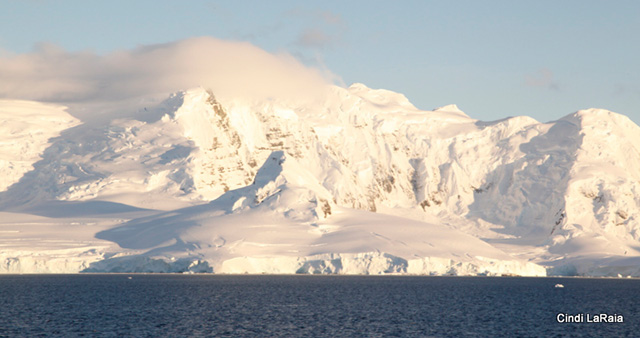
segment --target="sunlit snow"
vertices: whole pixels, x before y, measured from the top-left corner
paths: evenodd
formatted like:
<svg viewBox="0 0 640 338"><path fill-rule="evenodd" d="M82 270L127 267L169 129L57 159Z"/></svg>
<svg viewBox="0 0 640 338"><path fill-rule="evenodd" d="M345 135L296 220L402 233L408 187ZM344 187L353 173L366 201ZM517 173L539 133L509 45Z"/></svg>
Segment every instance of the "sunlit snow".
<svg viewBox="0 0 640 338"><path fill-rule="evenodd" d="M416 109L403 95L358 84L348 88L330 87L316 100L243 100L217 97L200 87L173 95L163 102L101 126L83 124L58 106L22 101L0 101L0 174L0 272L26 273L49 272L202 272L225 273L294 273L472 275L640 275L639 229L640 181L640 128L624 116L599 109L581 111L550 123L540 123L528 117L513 117L491 122L477 121L452 104L429 112Z"/></svg>

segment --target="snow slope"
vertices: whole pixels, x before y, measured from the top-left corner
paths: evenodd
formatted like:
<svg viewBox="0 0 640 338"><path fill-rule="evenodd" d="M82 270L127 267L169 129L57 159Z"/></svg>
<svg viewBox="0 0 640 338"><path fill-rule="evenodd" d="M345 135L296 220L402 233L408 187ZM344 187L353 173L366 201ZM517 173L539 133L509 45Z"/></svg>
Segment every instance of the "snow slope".
<svg viewBox="0 0 640 338"><path fill-rule="evenodd" d="M33 164L39 160L42 153L49 144L49 139L59 136L60 132L81 123L66 112L64 107L43 104L35 102L22 101L0 100L0 150L0 191L5 190L11 185L17 182L24 174L33 169Z"/></svg>
<svg viewBox="0 0 640 338"><path fill-rule="evenodd" d="M401 94L355 84L348 88L330 87L313 101L272 100L248 102L232 98L218 98L202 88L171 95L164 103L99 127L70 120L61 136L48 141L43 136L36 151L29 152L31 169L5 167L5 188L0 193L0 210L13 217L38 217L63 224L76 215L101 226L81 232L95 254L70 271L183 271L227 273L294 273L541 274L564 274L640 276L640 254L637 250L640 171L640 128L624 116L603 110L585 110L545 124L523 116L488 122L474 120L453 104L431 111L418 110ZM0 244L0 258L25 260L31 249ZM22 231L28 224L4 222L5 231ZM33 126L26 124L17 129L17 135L35 134ZM5 108L7 115L22 116L22 106ZM64 225L56 233L65 234ZM58 250L58 245L43 247Z"/></svg>
<svg viewBox="0 0 640 338"><path fill-rule="evenodd" d="M405 273L426 274L491 274L514 273L526 275L543 275L547 272L540 266L515 259L475 237L439 225L332 206L329 192L292 158L287 156L281 151L274 151L257 173L253 184L226 193L208 204L176 210L159 215L132 221L115 228L98 233L97 237L117 243L123 248L144 251L146 256L165 261L179 261L194 257L207 262L210 271L221 273L330 273L357 274ZM134 270L143 268L137 255L97 262L87 271L121 271L125 265Z"/></svg>

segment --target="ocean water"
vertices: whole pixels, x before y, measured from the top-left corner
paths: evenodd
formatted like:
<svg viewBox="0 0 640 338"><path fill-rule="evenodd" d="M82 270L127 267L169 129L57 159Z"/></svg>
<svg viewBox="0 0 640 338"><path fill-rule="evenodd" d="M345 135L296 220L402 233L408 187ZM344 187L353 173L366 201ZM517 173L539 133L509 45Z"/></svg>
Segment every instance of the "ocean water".
<svg viewBox="0 0 640 338"><path fill-rule="evenodd" d="M354 276L279 276L167 275L0 275L0 337L324 337L640 337L640 280L564 278ZM586 322L587 317L601 313L621 315L624 322L606 323ZM571 315L584 314L584 323L558 323L558 313ZM562 289L553 287L558 283L565 285Z"/></svg>

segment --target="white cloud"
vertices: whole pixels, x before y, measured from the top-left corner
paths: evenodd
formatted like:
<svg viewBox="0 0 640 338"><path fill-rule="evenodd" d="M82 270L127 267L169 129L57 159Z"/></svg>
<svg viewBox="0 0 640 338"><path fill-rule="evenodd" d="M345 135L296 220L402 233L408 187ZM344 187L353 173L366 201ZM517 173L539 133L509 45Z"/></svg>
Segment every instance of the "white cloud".
<svg viewBox="0 0 640 338"><path fill-rule="evenodd" d="M91 52L68 52L54 45L42 44L31 53L23 54L0 54L0 98L21 99L55 102L73 105L121 102L156 96L164 96L170 93L199 86L212 89L217 96L226 97L266 98L271 97L293 98L313 95L331 81L333 74L305 66L289 54L274 55L248 43L221 40L209 37L200 37L164 44L141 46L135 49L119 51L102 56Z"/></svg>

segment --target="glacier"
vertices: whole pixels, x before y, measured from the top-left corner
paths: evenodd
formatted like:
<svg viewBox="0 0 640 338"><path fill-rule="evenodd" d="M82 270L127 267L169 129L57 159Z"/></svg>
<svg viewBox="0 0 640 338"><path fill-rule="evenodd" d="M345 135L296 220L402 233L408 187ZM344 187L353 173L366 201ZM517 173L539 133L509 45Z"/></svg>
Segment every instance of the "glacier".
<svg viewBox="0 0 640 338"><path fill-rule="evenodd" d="M640 276L639 222L640 188L640 128L625 116L601 109L582 110L545 124L523 115L490 122L473 119L453 104L427 112L416 108L401 94L356 84L346 88L331 85L312 99L244 99L219 97L201 87L174 94L162 102L100 124L76 119L67 108L54 104L0 99L1 136L0 149L0 273L154 272L215 273L485 275L521 275Z"/></svg>

